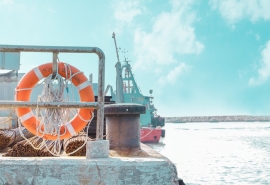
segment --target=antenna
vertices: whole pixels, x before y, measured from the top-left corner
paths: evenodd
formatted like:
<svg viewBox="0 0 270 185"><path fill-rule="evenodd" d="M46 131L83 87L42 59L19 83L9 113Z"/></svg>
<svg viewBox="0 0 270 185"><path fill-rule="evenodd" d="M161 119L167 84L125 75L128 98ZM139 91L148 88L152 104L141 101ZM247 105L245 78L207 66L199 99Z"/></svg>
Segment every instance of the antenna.
<svg viewBox="0 0 270 185"><path fill-rule="evenodd" d="M112 37L114 40L116 51L118 62L120 62L119 58L117 45L116 42L115 33L113 31Z"/></svg>

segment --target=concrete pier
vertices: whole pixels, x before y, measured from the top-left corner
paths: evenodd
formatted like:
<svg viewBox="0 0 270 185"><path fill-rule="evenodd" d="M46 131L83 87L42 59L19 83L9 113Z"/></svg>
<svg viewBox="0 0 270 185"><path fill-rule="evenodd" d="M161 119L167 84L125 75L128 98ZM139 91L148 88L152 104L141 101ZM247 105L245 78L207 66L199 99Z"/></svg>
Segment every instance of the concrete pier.
<svg viewBox="0 0 270 185"><path fill-rule="evenodd" d="M95 141L88 141L86 144L86 158L89 159L101 158L105 158L109 157L109 141L107 140L99 140Z"/></svg>
<svg viewBox="0 0 270 185"><path fill-rule="evenodd" d="M137 150L133 153L129 151L129 157L122 157L127 155L116 150L110 150L110 158L91 159L87 159L84 157L72 157L68 156L58 157L35 157L31 158L23 157L0 157L0 184L11 185L15 185L19 184L26 185L51 185L55 184L60 185L96 185L100 184L105 185L144 185L167 185L178 184L177 172L175 166L166 158L142 143L140 152Z"/></svg>

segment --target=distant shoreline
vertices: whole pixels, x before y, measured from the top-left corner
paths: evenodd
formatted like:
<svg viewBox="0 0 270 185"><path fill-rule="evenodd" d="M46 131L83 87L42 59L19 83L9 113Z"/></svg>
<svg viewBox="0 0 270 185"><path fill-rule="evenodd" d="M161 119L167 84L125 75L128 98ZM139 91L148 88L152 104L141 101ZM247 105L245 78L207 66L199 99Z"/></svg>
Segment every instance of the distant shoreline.
<svg viewBox="0 0 270 185"><path fill-rule="evenodd" d="M165 122L175 123L179 123L196 122L270 122L270 116L254 116L242 115L239 115L235 116L195 116L177 117L165 117Z"/></svg>

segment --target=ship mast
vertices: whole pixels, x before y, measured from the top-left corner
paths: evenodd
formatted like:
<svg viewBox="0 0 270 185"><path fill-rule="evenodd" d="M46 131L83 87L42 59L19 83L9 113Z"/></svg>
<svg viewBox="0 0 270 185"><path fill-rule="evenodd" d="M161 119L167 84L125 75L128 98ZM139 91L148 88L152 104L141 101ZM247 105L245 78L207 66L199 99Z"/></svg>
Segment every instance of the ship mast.
<svg viewBox="0 0 270 185"><path fill-rule="evenodd" d="M116 51L118 62L120 62L118 51L116 40L115 35L115 33L113 31L112 37L114 40Z"/></svg>
<svg viewBox="0 0 270 185"><path fill-rule="evenodd" d="M117 57L118 61L115 65L116 69L116 97L115 102L118 103L122 103L124 102L123 87L123 86L122 69L121 64L118 53L118 50L116 42L115 34L113 31L112 37L114 40L114 42L116 50Z"/></svg>
<svg viewBox="0 0 270 185"><path fill-rule="evenodd" d="M116 51L118 62L121 64L120 62L118 50L115 36L115 34L113 31L112 37L114 40ZM128 83L128 87L127 85L128 93L132 92L129 90L131 89L130 82L130 71L129 70L124 72L127 73L128 79L127 77L128 81L127 80ZM117 66L118 65L120 64L116 64L116 68ZM126 89L126 87L123 88ZM121 72L122 74L122 71ZM126 93L126 90L125 91Z"/></svg>

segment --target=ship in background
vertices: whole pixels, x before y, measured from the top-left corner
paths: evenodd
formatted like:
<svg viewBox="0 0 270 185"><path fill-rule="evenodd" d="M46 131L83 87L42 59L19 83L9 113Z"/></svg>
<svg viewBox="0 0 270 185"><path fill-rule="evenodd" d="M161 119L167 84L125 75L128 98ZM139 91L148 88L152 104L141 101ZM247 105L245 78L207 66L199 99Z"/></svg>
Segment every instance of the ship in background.
<svg viewBox="0 0 270 185"><path fill-rule="evenodd" d="M146 106L146 113L140 115L140 121L141 131L140 129L141 137L141 142L148 143L158 143L161 137L165 137L165 132L162 128L165 124L165 118L157 115L157 110L153 103L153 95L152 97L153 90L149 90L150 96L144 96L141 91L136 82L133 74L131 66L126 58L125 59L122 65L120 61L118 50L116 42L115 34L113 33L112 37L114 40L116 50L117 58L117 62L115 66L116 68L116 90L114 91L112 86L110 87L112 99L110 100L116 103L132 103L141 104Z"/></svg>
<svg viewBox="0 0 270 185"><path fill-rule="evenodd" d="M157 115L155 106L154 108L152 93L154 92L150 89L150 96L143 96L134 78L129 62L125 58L123 65L120 63L117 46L116 49L117 57L118 61L115 66L117 75L116 80L116 91L114 92L111 86L111 96L106 96L109 89L107 85L105 92L105 104L120 103L133 103L142 104L146 106L146 113L140 116L141 134L141 142L151 142L155 143L159 142L160 137L165 135L165 131L160 128L165 125L165 119ZM0 100L14 100L15 91L14 90L17 86L19 81L25 73L19 73L20 65L20 53L0 53L0 86L1 91L0 96ZM14 109L0 109L0 129L7 129L16 128L18 125L17 120L17 116ZM38 101L38 96L42 93L43 86L36 86L32 91L30 99L32 101ZM69 94L72 92L72 101L80 101L80 97L78 92L72 84L68 84ZM96 134L96 117L94 117L88 131L89 136L94 138ZM98 83L93 83L92 74L90 74L89 81L92 86L95 96L95 100L97 98ZM104 123L104 136L106 133L106 128ZM116 45L115 35L113 33L113 37ZM4 69L8 72L3 72L1 69Z"/></svg>

